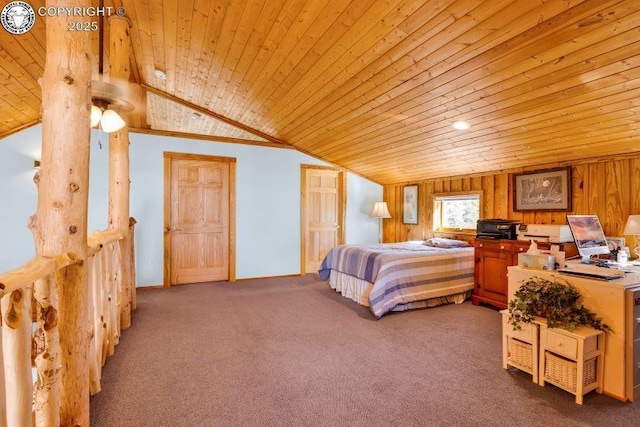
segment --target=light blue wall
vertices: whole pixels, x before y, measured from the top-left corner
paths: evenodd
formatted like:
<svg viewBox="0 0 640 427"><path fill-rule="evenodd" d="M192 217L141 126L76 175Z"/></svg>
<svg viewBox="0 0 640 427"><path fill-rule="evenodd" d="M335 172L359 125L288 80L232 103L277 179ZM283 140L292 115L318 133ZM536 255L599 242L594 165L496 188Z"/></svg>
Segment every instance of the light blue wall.
<svg viewBox="0 0 640 427"><path fill-rule="evenodd" d="M300 164L325 164L298 151L247 145L132 134L130 151L131 171L131 216L136 217L136 263L138 287L162 284L163 264L163 210L164 184L163 151L169 151L231 157L236 158L236 239L236 273L237 279L295 274L300 272ZM35 212L37 195L35 186L32 181L33 159L39 157L41 129L38 125L0 141L0 200L8 202L0 212L0 220L3 224L0 241L0 272L15 268L27 261L34 255L33 240L26 226L29 215ZM378 220L369 216L374 203L382 198L382 187L349 172L347 186L346 243L375 243L378 238ZM108 197L108 136L95 131L92 135L90 174L89 232L107 228ZM102 150L97 146L100 139Z"/></svg>
<svg viewBox="0 0 640 427"><path fill-rule="evenodd" d="M378 243L380 231L380 219L370 217L375 201L382 201L382 190L381 186L368 180L362 178L354 174L348 174L347 181L348 196L346 218L346 242L349 244L363 244Z"/></svg>

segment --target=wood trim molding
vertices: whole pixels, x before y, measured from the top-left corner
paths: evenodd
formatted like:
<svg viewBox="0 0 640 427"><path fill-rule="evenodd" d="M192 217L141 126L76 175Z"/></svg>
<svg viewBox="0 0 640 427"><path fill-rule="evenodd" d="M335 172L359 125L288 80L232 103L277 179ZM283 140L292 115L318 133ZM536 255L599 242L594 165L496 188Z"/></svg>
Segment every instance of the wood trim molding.
<svg viewBox="0 0 640 427"><path fill-rule="evenodd" d="M333 166L316 165L310 164L301 164L302 169L303 168L309 169L326 170L332 170L340 172L344 171L343 170L342 168Z"/></svg>
<svg viewBox="0 0 640 427"><path fill-rule="evenodd" d="M229 232L228 240L229 247L229 282L234 283L236 280L236 159L234 158L232 162L229 162Z"/></svg>
<svg viewBox="0 0 640 427"><path fill-rule="evenodd" d="M209 141L213 142L228 143L251 145L268 147L286 149L296 149L292 145L279 143L275 143L266 141L236 138L220 136L189 133L184 132L160 130L148 128L129 128L130 133L135 133L152 135L157 136L163 136L175 138L192 139Z"/></svg>
<svg viewBox="0 0 640 427"><path fill-rule="evenodd" d="M164 155L164 197L163 204L164 208L163 223L164 259L163 263L164 267L163 287L168 289L171 285L171 264L170 260L171 248L170 228L171 220L171 206L170 202L171 190L171 157Z"/></svg>
<svg viewBox="0 0 640 427"><path fill-rule="evenodd" d="M4 133L0 134L0 139L3 139L14 134L31 127L41 123L41 118L38 118L38 119L25 123Z"/></svg>
<svg viewBox="0 0 640 427"><path fill-rule="evenodd" d="M180 160L191 160L212 161L217 162L236 163L236 158L228 157L216 156L197 154L186 153L174 152L163 152L163 157L166 158Z"/></svg>
<svg viewBox="0 0 640 427"><path fill-rule="evenodd" d="M288 146L288 143L273 136L260 131L254 128L207 109L182 99L160 90L152 87L145 84L141 84L141 87L147 91L171 101L218 120L250 133L271 142Z"/></svg>
<svg viewBox="0 0 640 427"><path fill-rule="evenodd" d="M307 255L306 251L307 233L307 223L306 219L307 213L306 205L307 201L307 191L306 186L307 184L306 171L309 165L301 165L300 172L300 224L301 228L300 251L300 275L306 275L306 259Z"/></svg>
<svg viewBox="0 0 640 427"><path fill-rule="evenodd" d="M340 228L338 234L338 244L343 246L346 242L346 219L347 197L347 175L344 171L340 171L338 175L339 185L339 213L338 211L339 219L339 226Z"/></svg>

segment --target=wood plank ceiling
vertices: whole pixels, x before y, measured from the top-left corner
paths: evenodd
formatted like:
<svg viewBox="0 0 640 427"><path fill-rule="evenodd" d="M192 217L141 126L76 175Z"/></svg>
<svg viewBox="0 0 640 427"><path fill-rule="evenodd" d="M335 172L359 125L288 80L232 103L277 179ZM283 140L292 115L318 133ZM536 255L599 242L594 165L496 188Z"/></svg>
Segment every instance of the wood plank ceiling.
<svg viewBox="0 0 640 427"><path fill-rule="evenodd" d="M131 120L134 127L206 135L231 140L282 142L383 184L525 167L531 165L570 163L585 158L627 154L640 151L640 0L325 0L106 0L104 5L124 7L131 21L133 82L152 88ZM17 37L0 30L1 79L0 137L39 120L41 93L37 82L45 65L44 18L38 17L34 30ZM466 132L452 129L451 122L464 119L472 125ZM156 68L166 73L166 81L155 77ZM30 2L36 9L44 0ZM99 38L94 34L96 57Z"/></svg>

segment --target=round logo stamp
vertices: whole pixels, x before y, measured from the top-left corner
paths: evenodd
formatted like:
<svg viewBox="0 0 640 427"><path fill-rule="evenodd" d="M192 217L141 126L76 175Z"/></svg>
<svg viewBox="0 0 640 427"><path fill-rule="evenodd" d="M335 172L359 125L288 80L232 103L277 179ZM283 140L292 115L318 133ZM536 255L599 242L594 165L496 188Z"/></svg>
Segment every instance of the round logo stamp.
<svg viewBox="0 0 640 427"><path fill-rule="evenodd" d="M0 14L0 21L5 30L16 35L23 34L29 31L35 23L35 13L32 7L27 3L23 1L12 1L3 8Z"/></svg>

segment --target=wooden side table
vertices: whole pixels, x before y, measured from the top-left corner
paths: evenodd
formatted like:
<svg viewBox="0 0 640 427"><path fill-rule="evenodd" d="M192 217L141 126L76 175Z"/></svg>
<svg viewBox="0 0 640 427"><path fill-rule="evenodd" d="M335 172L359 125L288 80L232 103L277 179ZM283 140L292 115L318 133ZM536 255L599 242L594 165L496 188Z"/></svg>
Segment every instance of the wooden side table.
<svg viewBox="0 0 640 427"><path fill-rule="evenodd" d="M603 331L587 327L581 327L571 331L559 328L549 328L545 322L539 322L538 325L540 337L539 352L540 367L538 384L542 386L547 382L557 386L575 395L577 404L583 404L583 395L595 389L598 393L602 393L605 343L605 335Z"/></svg>
<svg viewBox="0 0 640 427"><path fill-rule="evenodd" d="M537 384L539 380L539 350L538 327L537 322L529 323L521 323L521 330L514 330L509 323L509 309L501 310L502 318L503 356L503 368L507 369L510 365L532 375L532 381Z"/></svg>

